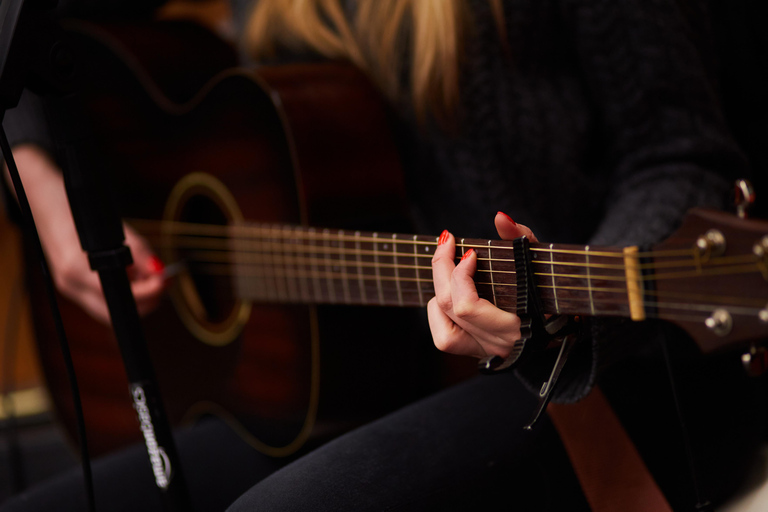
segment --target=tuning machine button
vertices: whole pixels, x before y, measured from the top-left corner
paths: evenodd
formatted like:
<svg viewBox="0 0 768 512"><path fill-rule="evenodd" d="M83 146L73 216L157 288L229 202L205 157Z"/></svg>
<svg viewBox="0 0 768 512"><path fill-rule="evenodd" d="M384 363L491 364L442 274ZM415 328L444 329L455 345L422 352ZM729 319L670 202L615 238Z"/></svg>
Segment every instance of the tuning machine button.
<svg viewBox="0 0 768 512"><path fill-rule="evenodd" d="M761 238L758 242L754 244L753 249L753 254L758 258L757 264L763 275L764 279L768 280L768 235Z"/></svg>
<svg viewBox="0 0 768 512"><path fill-rule="evenodd" d="M758 316L761 322L766 323L768 323L768 305L766 305L766 307L759 311Z"/></svg>
<svg viewBox="0 0 768 512"><path fill-rule="evenodd" d="M703 261L705 261L712 257L722 256L726 249L726 240L722 232L716 229L710 229L703 235L698 238L696 242L696 247Z"/></svg>
<svg viewBox="0 0 768 512"><path fill-rule="evenodd" d="M712 315L705 320L705 326L719 336L725 336L729 334L733 327L733 321L731 315L726 309L719 308L712 312Z"/></svg>
<svg viewBox="0 0 768 512"><path fill-rule="evenodd" d="M755 195L754 188L749 180L742 179L736 180L734 191L734 201L737 215L741 218L746 218L749 210L755 202Z"/></svg>
<svg viewBox="0 0 768 512"><path fill-rule="evenodd" d="M742 363L748 374L753 377L758 377L764 374L768 368L768 350L762 346L758 347L752 344L749 351L742 355Z"/></svg>

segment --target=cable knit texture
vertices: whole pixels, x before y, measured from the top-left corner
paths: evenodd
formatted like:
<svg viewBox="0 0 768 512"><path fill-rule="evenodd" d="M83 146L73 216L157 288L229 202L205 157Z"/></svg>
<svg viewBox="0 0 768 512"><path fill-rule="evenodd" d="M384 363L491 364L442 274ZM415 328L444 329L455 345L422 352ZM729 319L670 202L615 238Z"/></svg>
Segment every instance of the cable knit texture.
<svg viewBox="0 0 768 512"><path fill-rule="evenodd" d="M458 136L452 136L436 128L413 131L404 156L414 212L420 229L436 233L445 228L459 236L495 238L492 218L499 209L532 228L541 241L609 245L653 244L671 235L688 209L698 206L723 207L734 179L745 173L745 161L726 130L713 85L705 71L711 66L695 43L703 37L694 31L674 0L505 0L508 51L504 50L486 0L473 0L475 29L467 43ZM599 357L611 335L595 336L601 343L581 343L563 374L556 401L574 401L588 392L601 366L611 362ZM518 371L536 393L552 367L555 354L542 354ZM595 330L611 332L598 322Z"/></svg>

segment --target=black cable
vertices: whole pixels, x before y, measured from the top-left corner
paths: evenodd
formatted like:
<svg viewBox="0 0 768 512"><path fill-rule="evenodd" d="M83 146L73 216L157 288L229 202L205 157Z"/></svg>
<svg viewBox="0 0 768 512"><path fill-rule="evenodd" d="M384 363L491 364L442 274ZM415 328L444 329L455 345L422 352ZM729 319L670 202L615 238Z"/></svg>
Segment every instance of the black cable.
<svg viewBox="0 0 768 512"><path fill-rule="evenodd" d="M50 307L56 329L70 384L75 412L77 418L78 432L81 451L81 461L90 512L95 512L95 503L92 473L88 451L84 418L78 384L68 343L57 301L53 283L36 228L32 214L4 128L0 125L0 147L7 163L16 194L21 214L23 226L30 238L40 265Z"/></svg>
<svg viewBox="0 0 768 512"><path fill-rule="evenodd" d="M20 304L22 281L19 274L14 280L8 305L5 324L2 372L2 386L0 393L3 397L3 408L6 412L7 424L4 430L8 443L8 459L11 478L10 494L18 494L26 488L26 480L25 473L18 436L18 425L14 400L11 395L13 387L13 362L16 358L16 351L18 339L18 329L20 314L18 306Z"/></svg>
<svg viewBox="0 0 768 512"><path fill-rule="evenodd" d="M677 416L678 416L678 423L682 432L683 442L685 452L696 500L696 510L700 512L713 512L710 500L703 498L697 469L687 427L681 406L673 371L667 344L668 336L666 331L662 336L661 345Z"/></svg>

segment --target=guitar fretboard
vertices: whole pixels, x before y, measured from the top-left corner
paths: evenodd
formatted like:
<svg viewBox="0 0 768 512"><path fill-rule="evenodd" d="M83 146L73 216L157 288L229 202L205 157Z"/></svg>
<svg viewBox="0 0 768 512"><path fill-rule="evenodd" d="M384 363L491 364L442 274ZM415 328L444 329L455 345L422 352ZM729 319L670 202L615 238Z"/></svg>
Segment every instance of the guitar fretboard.
<svg viewBox="0 0 768 512"><path fill-rule="evenodd" d="M219 268L220 272L232 275L239 297L259 302L345 304L389 306L425 306L434 295L431 262L438 239L432 236L306 228L294 226L241 225L227 227L226 243L205 252L197 251L192 256ZM620 249L532 243L531 250L535 278L544 310L549 313L630 316L626 282L625 256ZM472 247L479 257L475 278L479 296L508 311L516 311L517 280L515 262L511 241L457 239L456 258Z"/></svg>

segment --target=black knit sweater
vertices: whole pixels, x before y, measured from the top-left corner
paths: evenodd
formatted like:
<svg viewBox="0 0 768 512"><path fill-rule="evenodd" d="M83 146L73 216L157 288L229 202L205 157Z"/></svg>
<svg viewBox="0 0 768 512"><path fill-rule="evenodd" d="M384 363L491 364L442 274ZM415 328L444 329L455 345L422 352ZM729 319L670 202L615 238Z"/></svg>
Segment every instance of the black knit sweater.
<svg viewBox="0 0 768 512"><path fill-rule="evenodd" d="M733 179L745 173L745 162L728 133L707 71L709 62L700 42L707 38L698 29L706 23L692 24L678 6L678 0L504 0L507 40L501 41L487 0L471 0L473 19L462 62L464 68L457 134L433 126L424 130L414 122L411 108L401 108L407 130L402 142L407 183L417 229L424 234L448 229L458 236L495 238L492 218L499 209L532 228L542 242L618 245L655 243L671 234L687 210L695 206L722 207ZM604 360L604 343L584 344L563 376L558 400L574 400L588 390ZM49 147L31 98L16 112L9 112L5 122L12 142L33 142ZM535 390L548 372L551 357L523 369ZM233 0L236 21L245 19L248 1ZM688 0L688 5L702 5L698 0Z"/></svg>

